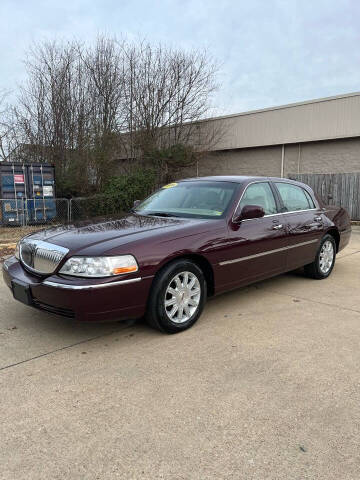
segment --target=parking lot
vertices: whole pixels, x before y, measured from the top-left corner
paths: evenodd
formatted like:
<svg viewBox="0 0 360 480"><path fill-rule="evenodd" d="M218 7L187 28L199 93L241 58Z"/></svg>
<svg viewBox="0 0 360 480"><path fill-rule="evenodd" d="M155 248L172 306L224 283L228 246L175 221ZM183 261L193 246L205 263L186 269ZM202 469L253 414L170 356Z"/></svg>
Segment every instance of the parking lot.
<svg viewBox="0 0 360 480"><path fill-rule="evenodd" d="M324 281L310 280L295 272L211 299L198 323L191 329L179 335L167 336L152 330L142 323L81 324L30 309L14 301L1 278L0 283L0 478L8 480L48 479L223 479L290 480L319 479L354 480L360 478L360 227L354 227L351 243L339 256L332 276Z"/></svg>

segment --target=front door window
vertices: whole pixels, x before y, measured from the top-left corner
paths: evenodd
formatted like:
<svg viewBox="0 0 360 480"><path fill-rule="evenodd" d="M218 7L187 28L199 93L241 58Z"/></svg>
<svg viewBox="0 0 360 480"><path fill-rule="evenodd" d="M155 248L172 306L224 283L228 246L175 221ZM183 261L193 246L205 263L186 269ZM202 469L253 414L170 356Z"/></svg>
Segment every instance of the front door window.
<svg viewBox="0 0 360 480"><path fill-rule="evenodd" d="M239 207L239 214L243 207L247 205L254 205L262 207L264 210L266 215L276 214L277 210L274 196L271 189L269 183L265 182L260 182L258 183L250 184L247 188L240 202Z"/></svg>

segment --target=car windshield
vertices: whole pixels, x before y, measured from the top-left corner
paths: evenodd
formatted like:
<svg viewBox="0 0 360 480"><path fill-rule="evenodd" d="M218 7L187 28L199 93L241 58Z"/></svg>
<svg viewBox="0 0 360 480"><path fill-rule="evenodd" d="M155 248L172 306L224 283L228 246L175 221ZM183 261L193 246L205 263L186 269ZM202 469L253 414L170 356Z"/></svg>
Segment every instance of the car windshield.
<svg viewBox="0 0 360 480"><path fill-rule="evenodd" d="M168 216L196 218L218 218L224 216L236 190L238 184L229 182L194 181L185 181L187 182L172 183L165 186L146 199L136 207L134 211L140 214L149 215Z"/></svg>

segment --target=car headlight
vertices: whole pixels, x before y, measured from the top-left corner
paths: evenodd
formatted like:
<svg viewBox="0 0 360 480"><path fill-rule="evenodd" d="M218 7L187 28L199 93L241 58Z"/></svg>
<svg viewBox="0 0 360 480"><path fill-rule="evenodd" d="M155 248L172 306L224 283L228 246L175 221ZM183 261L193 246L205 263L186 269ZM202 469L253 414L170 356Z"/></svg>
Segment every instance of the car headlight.
<svg viewBox="0 0 360 480"><path fill-rule="evenodd" d="M16 245L15 251L14 256L15 254L16 259L20 260L20 240Z"/></svg>
<svg viewBox="0 0 360 480"><path fill-rule="evenodd" d="M59 272L61 274L84 277L103 277L121 275L138 271L138 265L136 259L131 255L121 255L123 256L103 257L85 257L75 256L68 259Z"/></svg>

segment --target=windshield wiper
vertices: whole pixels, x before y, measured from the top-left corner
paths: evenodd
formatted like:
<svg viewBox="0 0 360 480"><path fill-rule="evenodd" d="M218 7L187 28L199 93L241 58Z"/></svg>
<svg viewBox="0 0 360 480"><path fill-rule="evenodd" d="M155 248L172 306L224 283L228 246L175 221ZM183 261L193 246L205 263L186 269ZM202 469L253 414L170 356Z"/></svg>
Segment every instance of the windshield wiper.
<svg viewBox="0 0 360 480"><path fill-rule="evenodd" d="M166 212L153 212L149 213L146 213L146 215L152 216L169 217L176 217L176 215L175 214L171 214Z"/></svg>

